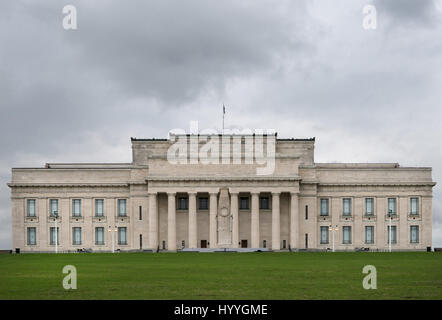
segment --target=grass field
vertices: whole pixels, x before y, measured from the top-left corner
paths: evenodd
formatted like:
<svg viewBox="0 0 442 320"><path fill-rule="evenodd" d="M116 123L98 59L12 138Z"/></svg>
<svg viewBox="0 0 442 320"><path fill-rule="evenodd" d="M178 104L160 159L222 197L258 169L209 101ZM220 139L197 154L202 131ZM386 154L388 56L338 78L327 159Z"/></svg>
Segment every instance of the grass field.
<svg viewBox="0 0 442 320"><path fill-rule="evenodd" d="M442 253L310 253L161 253L157 254L141 253L95 254L22 254L16 255L4 254L0 255L0 299L442 299ZM77 267L78 288L74 290L66 290L62 288L63 268L67 264ZM363 275L362 268L369 264L377 268L377 290L365 290L362 286Z"/></svg>

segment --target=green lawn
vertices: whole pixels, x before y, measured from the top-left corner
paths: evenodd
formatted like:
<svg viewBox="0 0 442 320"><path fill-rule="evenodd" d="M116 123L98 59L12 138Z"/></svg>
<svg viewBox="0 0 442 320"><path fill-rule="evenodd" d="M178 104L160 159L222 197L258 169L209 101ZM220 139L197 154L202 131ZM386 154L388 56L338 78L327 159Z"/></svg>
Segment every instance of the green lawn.
<svg viewBox="0 0 442 320"><path fill-rule="evenodd" d="M157 254L145 253L89 254L22 254L16 255L0 254L0 299L442 299L442 253L298 253L161 253ZM66 290L62 288L63 268L67 264L76 266L78 274L78 290ZM377 268L377 290L364 290L362 286L363 275L362 268L369 263Z"/></svg>

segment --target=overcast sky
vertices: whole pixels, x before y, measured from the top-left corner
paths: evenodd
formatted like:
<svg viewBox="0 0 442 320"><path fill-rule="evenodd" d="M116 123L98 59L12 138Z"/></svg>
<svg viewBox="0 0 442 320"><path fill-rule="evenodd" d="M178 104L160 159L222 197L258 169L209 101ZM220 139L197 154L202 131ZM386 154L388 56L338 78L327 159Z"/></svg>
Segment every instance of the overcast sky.
<svg viewBox="0 0 442 320"><path fill-rule="evenodd" d="M334 1L196 0L118 1L2 0L0 7L0 248L11 248L10 190L6 184L10 179L11 167L42 166L47 162L131 162L130 137L165 137L172 128L189 129L190 120L199 120L200 129L221 127L222 103L226 105L226 126L238 128L270 128L278 131L278 137L316 137L316 162L398 162L403 166L433 166L433 180L440 183L433 189L433 245L442 247L442 106L442 0L350 0ZM62 7L71 3L77 8L78 30L64 30ZM367 30L362 27L363 7L373 3L377 10L377 30Z"/></svg>

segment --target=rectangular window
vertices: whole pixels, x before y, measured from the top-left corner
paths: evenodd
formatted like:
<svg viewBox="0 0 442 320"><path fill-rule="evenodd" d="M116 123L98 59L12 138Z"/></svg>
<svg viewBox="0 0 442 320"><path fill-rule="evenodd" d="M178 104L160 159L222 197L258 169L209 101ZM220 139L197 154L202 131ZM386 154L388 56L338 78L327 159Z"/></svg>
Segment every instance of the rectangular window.
<svg viewBox="0 0 442 320"><path fill-rule="evenodd" d="M58 208L58 199L51 199L50 202L50 216L57 216L59 215Z"/></svg>
<svg viewBox="0 0 442 320"><path fill-rule="evenodd" d="M28 227L27 230L27 244L30 245L36 245L36 228L34 227Z"/></svg>
<svg viewBox="0 0 442 320"><path fill-rule="evenodd" d="M366 226L365 229L365 243L368 244L373 244L374 242L374 226Z"/></svg>
<svg viewBox="0 0 442 320"><path fill-rule="evenodd" d="M60 242L59 233L59 227L57 227L57 231L55 234L55 227L50 227L50 245L55 245L57 238L57 244L61 243Z"/></svg>
<svg viewBox="0 0 442 320"><path fill-rule="evenodd" d="M81 215L81 200L79 199L73 199L73 204L72 215L75 217L80 217Z"/></svg>
<svg viewBox="0 0 442 320"><path fill-rule="evenodd" d="M410 201L410 214L413 215L418 215L419 213L419 205L418 198L411 198Z"/></svg>
<svg viewBox="0 0 442 320"><path fill-rule="evenodd" d="M305 220L308 220L308 205L306 205L305 208Z"/></svg>
<svg viewBox="0 0 442 320"><path fill-rule="evenodd" d="M95 216L98 217L103 217L104 215L104 199L96 199L95 202Z"/></svg>
<svg viewBox="0 0 442 320"><path fill-rule="evenodd" d="M36 215L36 200L34 199L28 199L27 202L27 216L30 217L35 217Z"/></svg>
<svg viewBox="0 0 442 320"><path fill-rule="evenodd" d="M80 245L82 244L82 240L81 227L74 227L72 228L73 232L73 245Z"/></svg>
<svg viewBox="0 0 442 320"><path fill-rule="evenodd" d="M388 210L387 214L390 215L396 215L397 211L396 210L396 198L388 198Z"/></svg>
<svg viewBox="0 0 442 320"><path fill-rule="evenodd" d="M419 243L419 226L410 226L410 243Z"/></svg>
<svg viewBox="0 0 442 320"><path fill-rule="evenodd" d="M200 197L199 200L199 210L208 210L209 205L208 200L208 198L206 197Z"/></svg>
<svg viewBox="0 0 442 320"><path fill-rule="evenodd" d="M239 209L245 210L249 209L249 197L240 197L240 205Z"/></svg>
<svg viewBox="0 0 442 320"><path fill-rule="evenodd" d="M263 240L263 248L267 248L267 241L265 240Z"/></svg>
<svg viewBox="0 0 442 320"><path fill-rule="evenodd" d="M121 245L126 245L127 243L127 228L125 227L118 227L118 244Z"/></svg>
<svg viewBox="0 0 442 320"><path fill-rule="evenodd" d="M390 231L390 226L388 226L387 238L387 242L389 245L390 241L391 238L391 244L396 244L397 240L397 227L395 226L391 226L391 230Z"/></svg>
<svg viewBox="0 0 442 320"><path fill-rule="evenodd" d="M327 226L321 226L320 229L320 244L328 244L329 242L329 227Z"/></svg>
<svg viewBox="0 0 442 320"><path fill-rule="evenodd" d="M374 198L366 198L365 201L365 215L370 216L374 215Z"/></svg>
<svg viewBox="0 0 442 320"><path fill-rule="evenodd" d="M118 199L118 216L123 217L125 217L127 215L126 206L126 199Z"/></svg>
<svg viewBox="0 0 442 320"><path fill-rule="evenodd" d="M344 226L343 229L343 244L350 244L352 243L351 238L352 237L351 232L351 226Z"/></svg>
<svg viewBox="0 0 442 320"><path fill-rule="evenodd" d="M104 227L96 227L95 230L95 244L98 245L104 245Z"/></svg>
<svg viewBox="0 0 442 320"><path fill-rule="evenodd" d="M139 220L142 220L142 206L139 206Z"/></svg>
<svg viewBox="0 0 442 320"><path fill-rule="evenodd" d="M270 204L269 197L260 197L260 209L270 209Z"/></svg>
<svg viewBox="0 0 442 320"><path fill-rule="evenodd" d="M351 198L344 198L343 201L343 208L342 215L345 216L351 216L352 212L351 207Z"/></svg>
<svg viewBox="0 0 442 320"><path fill-rule="evenodd" d="M188 208L188 198L186 197L179 197L178 200L178 209L181 210L187 210Z"/></svg>
<svg viewBox="0 0 442 320"><path fill-rule="evenodd" d="M320 215L323 216L328 216L329 214L329 199L320 199Z"/></svg>
<svg viewBox="0 0 442 320"><path fill-rule="evenodd" d="M284 249L286 249L286 240L283 240L282 247Z"/></svg>

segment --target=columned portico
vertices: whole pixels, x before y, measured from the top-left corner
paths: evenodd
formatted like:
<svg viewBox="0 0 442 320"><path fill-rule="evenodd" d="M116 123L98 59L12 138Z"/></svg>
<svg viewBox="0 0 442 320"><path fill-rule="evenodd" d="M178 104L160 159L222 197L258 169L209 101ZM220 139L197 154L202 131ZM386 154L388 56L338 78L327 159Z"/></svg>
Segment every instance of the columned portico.
<svg viewBox="0 0 442 320"><path fill-rule="evenodd" d="M232 193L230 194L231 198L231 205L232 225L232 247L234 248L238 248L239 246L239 222L238 201L238 193Z"/></svg>
<svg viewBox="0 0 442 320"><path fill-rule="evenodd" d="M210 209L209 218L209 244L210 248L216 248L217 246L217 220L216 222L217 216L217 203L218 193L211 192L209 195L210 195L209 209Z"/></svg>
<svg viewBox="0 0 442 320"><path fill-rule="evenodd" d="M294 249L298 247L299 231L299 204L298 200L299 194L296 192L291 192L290 209L290 246L293 250Z"/></svg>
<svg viewBox="0 0 442 320"><path fill-rule="evenodd" d="M176 206L175 202L176 198L176 193L172 192L168 192L170 193L167 193L168 197L168 243L167 241L169 251L175 251L176 249Z"/></svg>
<svg viewBox="0 0 442 320"><path fill-rule="evenodd" d="M278 192L273 192L272 195L272 250L280 250L280 193Z"/></svg>
<svg viewBox="0 0 442 320"><path fill-rule="evenodd" d="M153 250L157 250L158 246L158 216L157 197L157 193L152 192L148 194L149 200L149 247Z"/></svg>
<svg viewBox="0 0 442 320"><path fill-rule="evenodd" d="M188 195L189 207L188 205L189 217L189 225L188 229L189 237L189 248L193 249L198 247L197 244L197 222L196 201L196 192L189 192Z"/></svg>
<svg viewBox="0 0 442 320"><path fill-rule="evenodd" d="M251 195L251 247L254 248L259 248L260 246L259 242L260 238L259 212L259 193L257 192L252 192Z"/></svg>

